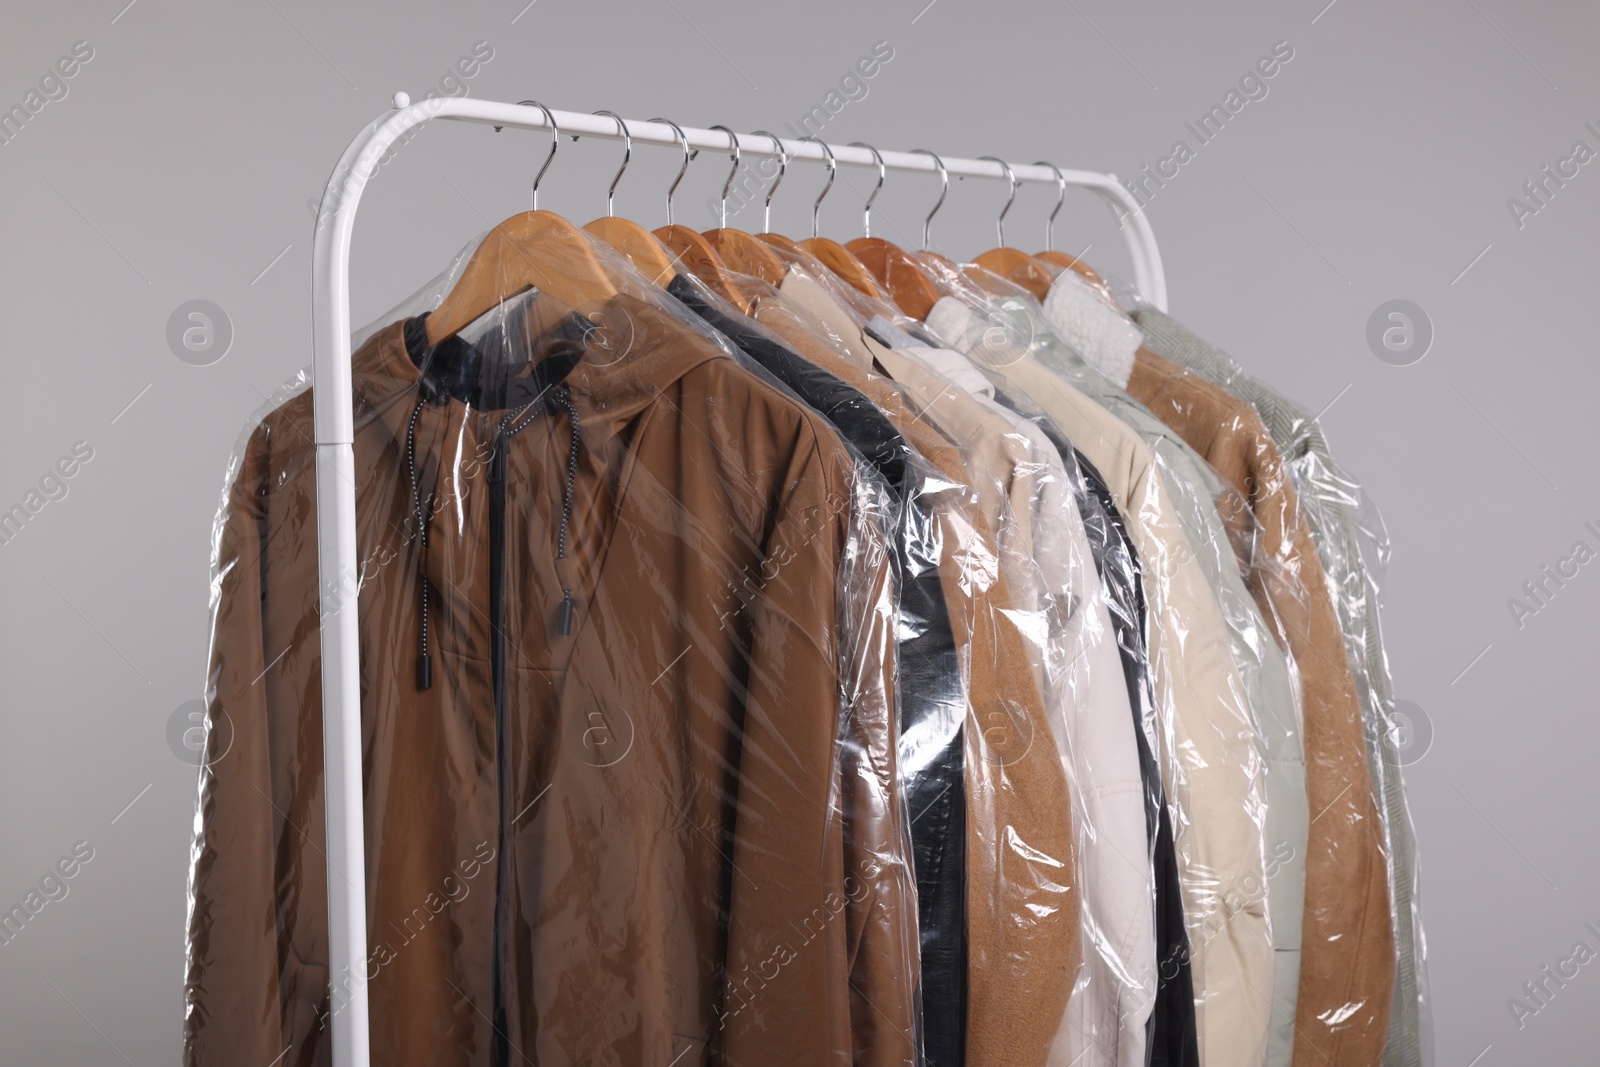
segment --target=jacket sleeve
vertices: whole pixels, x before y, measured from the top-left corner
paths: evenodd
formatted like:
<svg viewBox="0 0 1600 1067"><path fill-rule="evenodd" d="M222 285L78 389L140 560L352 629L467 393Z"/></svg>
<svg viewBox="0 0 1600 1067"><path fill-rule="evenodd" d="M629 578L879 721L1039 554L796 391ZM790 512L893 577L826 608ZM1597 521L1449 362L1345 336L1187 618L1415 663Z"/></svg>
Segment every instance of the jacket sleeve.
<svg viewBox="0 0 1600 1067"><path fill-rule="evenodd" d="M789 460L762 547L759 595L749 604L748 664L730 855L732 862L722 1032L724 1063L915 1064L916 905L897 793L891 728L893 640L881 607L888 575L884 545L854 538L853 465L835 440L828 449L807 444Z"/></svg>
<svg viewBox="0 0 1600 1067"><path fill-rule="evenodd" d="M1395 920L1391 907L1388 842L1377 784L1369 771L1366 733L1351 666L1323 567L1279 452L1255 414L1247 409L1225 421L1214 447L1214 464L1248 499L1249 515L1257 531L1249 574L1252 591L1298 668L1304 701L1305 775L1309 811L1315 814L1308 831L1304 925L1294 1033L1295 1055L1304 1059L1327 1058L1333 1062L1373 1062L1380 1058L1389 1034L1396 970Z"/></svg>
<svg viewBox="0 0 1600 1067"><path fill-rule="evenodd" d="M917 1064L920 1031L918 906L908 814L900 786L897 738L899 687L896 599L888 522L893 521L889 496L875 477L852 478L852 507L842 516L844 544L839 586L840 777L846 899L849 903L847 932L853 1042L857 1067Z"/></svg>
<svg viewBox="0 0 1600 1067"><path fill-rule="evenodd" d="M265 432L259 428L251 438L226 501L214 545L212 642L207 689L207 731L191 855L185 991L184 1062L192 1067L215 1064L269 1063L284 1053L274 869L277 818L273 810L264 673L270 659L263 648L264 589L261 559L265 538Z"/></svg>

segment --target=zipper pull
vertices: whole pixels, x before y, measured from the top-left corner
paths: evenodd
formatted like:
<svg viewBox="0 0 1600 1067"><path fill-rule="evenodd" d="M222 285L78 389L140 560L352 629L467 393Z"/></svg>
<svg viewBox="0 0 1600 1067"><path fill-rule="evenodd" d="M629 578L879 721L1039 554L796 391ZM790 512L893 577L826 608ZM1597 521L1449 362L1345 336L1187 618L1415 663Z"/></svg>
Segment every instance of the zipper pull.
<svg viewBox="0 0 1600 1067"><path fill-rule="evenodd" d="M431 688L431 660L429 654L422 654L417 662L417 684L419 690L427 690Z"/></svg>
<svg viewBox="0 0 1600 1067"><path fill-rule="evenodd" d="M558 611L558 631L561 636L570 636L572 629L574 606L570 590L564 590L564 596Z"/></svg>
<svg viewBox="0 0 1600 1067"><path fill-rule="evenodd" d="M504 484L506 476L505 455L506 449L502 434L496 434L488 465L487 480L492 485Z"/></svg>

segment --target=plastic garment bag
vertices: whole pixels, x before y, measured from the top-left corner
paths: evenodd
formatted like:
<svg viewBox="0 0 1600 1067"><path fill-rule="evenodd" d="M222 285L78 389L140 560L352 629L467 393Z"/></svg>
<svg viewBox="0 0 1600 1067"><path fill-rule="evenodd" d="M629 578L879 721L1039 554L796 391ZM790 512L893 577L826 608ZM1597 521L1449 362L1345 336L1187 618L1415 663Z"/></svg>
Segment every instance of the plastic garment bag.
<svg viewBox="0 0 1600 1067"><path fill-rule="evenodd" d="M1078 502L1079 485L1058 448L1038 425L996 402L993 384L965 357L953 351L910 345L880 356L917 362L972 399L1027 444L1031 454L1013 477L1013 512L1024 514L1027 524L1021 532L1044 581L1048 607L1045 617L1051 672L1046 689L1062 754L1072 771L1084 843L1079 865L1084 894L1084 965L1069 1006L1068 1026L1058 1037L1052 1062L1134 1066L1146 1062L1147 1030L1157 990L1151 844L1135 719L1110 617L1110 607L1096 567ZM894 371L906 376L911 368L899 364Z"/></svg>
<svg viewBox="0 0 1600 1067"><path fill-rule="evenodd" d="M1198 451L1234 491L1218 502L1255 599L1279 643L1292 652L1299 670L1304 702L1306 797L1317 818L1306 834L1306 903L1294 1028L1275 1027L1272 1062L1288 1062L1292 1050L1302 1059L1325 1058L1333 1062L1371 1063L1379 1058L1388 1033L1396 958L1388 888L1388 844L1375 779L1366 764L1362 717L1352 675L1339 635L1339 619L1328 596L1321 564L1293 487L1270 436L1254 409L1213 383L1139 347L1118 366L1123 349L1106 343L1098 364ZM1057 301L1058 294L1088 290L1077 278L1061 278L1046 302L1068 326L1092 317L1065 311L1085 301ZM1269 806L1278 799L1269 778Z"/></svg>
<svg viewBox="0 0 1600 1067"><path fill-rule="evenodd" d="M1049 636L1053 612L1069 618L1070 607L1053 599L1026 540L1027 519L1017 520L1016 504L1032 500L1032 492L1016 490L1041 472L1019 465L1032 451L1025 434L972 435L932 414L914 393L882 374L879 345L848 312L802 272L791 271L778 291L758 294L752 313L801 353L869 395L946 484L966 487L968 506L944 515L941 574L967 681L969 715L964 729L968 856L966 896L968 974L965 1051L967 1064L1038 1064L1056 1062L1054 1048L1065 1029L1067 1006L1077 978L1083 916L1078 874L1083 828L1060 746L1052 686L1063 670Z"/></svg>
<svg viewBox="0 0 1600 1067"><path fill-rule="evenodd" d="M1206 459L1234 492L1218 501L1255 600L1280 644L1291 652L1299 669L1304 705L1307 801L1319 817L1306 836L1306 904L1294 1029L1282 1025L1274 1030L1273 1062L1286 1062L1297 1045L1300 1057L1364 1063L1378 1059L1387 1035L1395 969L1394 936L1389 912L1387 842L1374 782L1366 765L1361 710L1310 530L1273 441L1253 408L1213 383L1139 347L1114 368L1125 348L1104 343L1099 365ZM1050 295L1089 290L1076 277L1058 279ZM1046 300L1069 327L1090 316L1064 313L1068 301ZM1277 799L1269 779L1269 809Z"/></svg>
<svg viewBox="0 0 1600 1067"><path fill-rule="evenodd" d="M918 1059L916 896L897 764L892 509L880 480L829 425L605 249L594 248L618 293L581 316L538 291L507 300L457 337L431 346L421 316L392 315L354 353L359 571L341 603L360 603L369 957L363 974L328 974L311 398L305 377L274 400L234 456L214 541L209 728L191 869L185 1040L188 1063L327 1063L327 1023L356 982L369 987L375 1064L547 1063L916 1064ZM447 273L407 303L412 312L436 306L454 279Z"/></svg>
<svg viewBox="0 0 1600 1067"><path fill-rule="evenodd" d="M1252 405L1272 435L1293 484L1323 567L1327 589L1337 612L1365 721L1369 771L1380 786L1389 841L1398 956L1394 1005L1383 1062L1394 1067L1409 1067L1432 1062L1425 955L1421 921L1416 847L1401 778L1392 686L1382 642L1378 609L1380 581L1388 552L1388 538L1376 510L1360 486L1339 469L1316 421L1311 414L1244 373L1233 360L1163 313L1142 307L1135 312L1151 350L1219 384Z"/></svg>
<svg viewBox="0 0 1600 1067"><path fill-rule="evenodd" d="M895 639L898 647L900 717L899 764L904 796L912 814L911 837L918 892L924 1055L929 1067L963 1062L967 973L964 888L966 871L966 800L962 730L966 715L966 689L954 631L939 576L941 529L949 527L948 512L964 507L968 491L941 478L864 393L794 351L775 334L719 298L694 276L681 272L666 285L668 292L738 347L751 360L827 418L882 479L893 501L893 560L896 585ZM770 314L781 299L773 293L762 298ZM760 289L756 279L744 279L746 287Z"/></svg>
<svg viewBox="0 0 1600 1067"><path fill-rule="evenodd" d="M920 345L880 318L861 329L807 277L793 271L783 280L782 293L818 314L832 336L855 334L862 358L894 380L926 421L957 440L990 471L1011 517L1003 555L1016 558L1037 577L1017 586L1035 599L1027 610L1039 623L1035 638L1044 667L1043 690L1055 744L1071 772L1080 840L1078 876L1083 889L1084 963L1050 1054L1049 1063L1145 1063L1146 1030L1156 989L1151 844L1134 718L1103 591L1062 455L1039 427L995 402L992 384L961 354Z"/></svg>
<svg viewBox="0 0 1600 1067"><path fill-rule="evenodd" d="M1153 742L1157 729L1147 639L1148 613L1141 566L1124 520L1105 482L1086 457L1073 448L1046 417L1033 418L1059 446L1074 482L1075 496L1107 598L1134 719L1140 773L1144 781L1147 831L1150 841L1154 898L1155 995L1147 1025L1147 1062L1158 1067L1199 1067L1192 974L1171 821ZM1015 407L1018 401L1002 395L1001 401Z"/></svg>
<svg viewBox="0 0 1600 1067"><path fill-rule="evenodd" d="M1028 398L1103 475L1127 521L1140 558L1151 610L1149 639L1160 730L1156 739L1174 830L1192 969L1201 1062L1264 1063L1272 1020L1271 996L1275 971L1267 816L1266 744L1231 645L1230 626L1202 560L1227 539L1200 525L1167 461L1178 457L1159 433L1153 443L1108 410L1095 378L1071 379L1049 360L1051 346L1065 347L1039 316L1020 314L962 280L954 271L942 271L940 279L951 295L938 302L928 324L1000 381L1009 396Z"/></svg>
<svg viewBox="0 0 1600 1067"><path fill-rule="evenodd" d="M1152 401L1151 407L1170 416L1163 422L1125 390L1145 388L1149 354L1141 349L1143 334L1111 300L1109 294L1070 271L1059 275L1043 306L1050 326L1075 339L1072 349L1052 348L1051 359L1149 441L1173 473L1173 494L1228 625L1231 648L1265 747L1267 772L1268 893L1272 907L1275 972L1268 1065L1289 1064L1294 1053L1310 818L1300 702L1301 679L1294 657L1281 648L1283 627L1269 624L1264 614L1274 612L1274 599L1253 596L1270 586L1277 601L1303 619L1306 610L1298 570L1264 547L1268 541L1240 487L1226 483L1181 431L1195 426L1172 417L1170 408ZM1019 317L1032 312L1026 301L1002 297L997 304ZM1231 455L1218 449L1217 460Z"/></svg>
<svg viewBox="0 0 1600 1067"><path fill-rule="evenodd" d="M1292 651L1300 671L1304 704L1307 798L1318 817L1308 834L1306 901L1295 1039L1303 1059L1321 1054L1336 1063L1377 1061L1387 1038L1396 960L1389 892L1387 837L1367 759L1362 715L1335 613L1309 529L1275 447L1255 411L1217 386L1150 353L1140 353L1128 388L1199 450L1239 494L1236 498L1252 520L1246 558L1252 591L1280 641Z"/></svg>

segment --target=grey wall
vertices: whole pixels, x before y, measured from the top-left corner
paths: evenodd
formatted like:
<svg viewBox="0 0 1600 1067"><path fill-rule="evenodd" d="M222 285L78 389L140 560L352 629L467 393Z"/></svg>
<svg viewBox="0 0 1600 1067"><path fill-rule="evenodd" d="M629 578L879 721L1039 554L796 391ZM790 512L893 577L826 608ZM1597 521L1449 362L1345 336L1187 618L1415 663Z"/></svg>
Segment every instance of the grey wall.
<svg viewBox="0 0 1600 1067"><path fill-rule="evenodd" d="M826 137L1133 173L1155 161L1277 41L1291 42L1294 60L1150 202L1177 314L1312 411L1383 509L1394 544L1385 615L1397 687L1432 723L1432 747L1406 770L1423 856L1439 1065L1577 1062L1592 1057L1600 964L1586 966L1518 1029L1506 1002L1581 940L1600 950L1600 862L1594 842L1597 561L1517 625L1506 601L1581 540L1600 548L1594 230L1600 215L1600 163L1586 166L1519 227L1506 201L1580 140L1600 150L1600 78L1593 61L1600 9L1579 2L1242 0L1202 5L895 0L889 4L714 4L706 0L570 0L324 5L295 0L216 5L180 0L7 4L0 11L0 107L14 104L81 39L94 56L0 153L0 308L4 308L4 417L0 419L0 508L18 502L80 440L94 456L0 553L0 905L15 903L79 840L94 856L0 955L0 1024L8 1062L162 1064L179 1056L185 876L195 774L168 745L173 711L203 691L210 535L227 459L248 416L310 359L310 212L340 151L400 88L418 97L481 39L494 57L468 84L472 96L774 129L816 104L873 41L888 40L895 57L826 128ZM437 123L400 151L367 190L355 241L353 320L366 324L434 274L472 235L521 208L543 138ZM585 220L598 214L620 145L568 141L549 177L544 205ZM1365 339L1370 313L1396 297L1420 304L1436 332L1425 359L1401 368L1377 360ZM219 304L235 330L226 358L202 368L178 360L165 339L169 314L193 298ZM956 256L989 248L1001 184L958 184L935 226L935 243ZM1106 211L1086 196L1062 212L1057 241L1117 274L1131 274ZM619 193L619 210L655 226L675 153L642 147ZM888 235L911 245L937 181L892 175L881 200ZM724 164L702 156L679 194L680 221L703 225ZM802 231L821 171L794 169L776 203L775 229ZM1051 192L1028 188L1011 214L1014 242L1035 248ZM855 236L860 197L841 181L824 216L826 233Z"/></svg>

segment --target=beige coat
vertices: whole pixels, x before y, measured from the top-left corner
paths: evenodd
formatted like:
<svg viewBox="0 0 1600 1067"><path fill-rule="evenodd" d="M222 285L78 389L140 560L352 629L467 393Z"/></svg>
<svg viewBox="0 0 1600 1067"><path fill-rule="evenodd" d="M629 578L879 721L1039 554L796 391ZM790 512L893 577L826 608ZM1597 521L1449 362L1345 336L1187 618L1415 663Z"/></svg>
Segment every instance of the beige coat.
<svg viewBox="0 0 1600 1067"><path fill-rule="evenodd" d="M1163 735L1159 740L1167 798L1173 809L1175 839L1196 994L1197 1032L1205 1065L1245 1065L1262 1062L1270 1025L1274 964L1267 891L1263 747L1233 659L1221 610L1173 507L1162 468L1139 435L1029 353L1025 344L983 347L987 325L951 297L943 299L929 324L1004 381L1007 390L1028 396L1099 470L1126 519L1144 573L1150 609L1150 654Z"/></svg>

